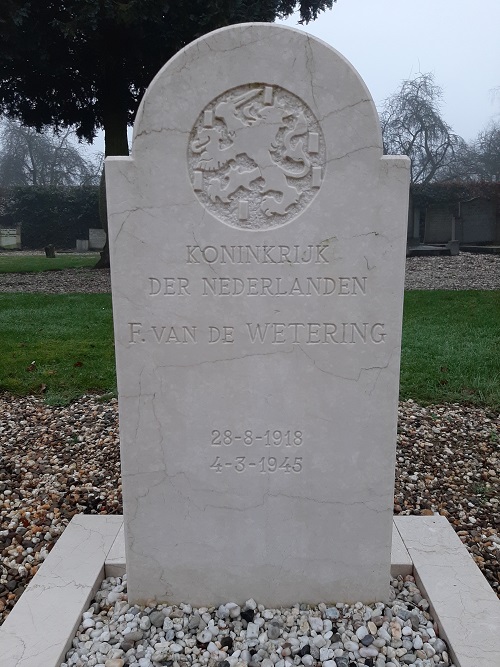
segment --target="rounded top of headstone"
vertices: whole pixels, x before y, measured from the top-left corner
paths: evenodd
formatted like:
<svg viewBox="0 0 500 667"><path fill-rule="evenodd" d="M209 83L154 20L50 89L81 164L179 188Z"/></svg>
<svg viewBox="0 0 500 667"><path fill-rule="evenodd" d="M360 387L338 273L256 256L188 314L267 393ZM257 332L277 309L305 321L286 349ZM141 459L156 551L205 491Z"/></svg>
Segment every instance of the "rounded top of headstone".
<svg viewBox="0 0 500 667"><path fill-rule="evenodd" d="M377 111L364 82L349 62L333 48L300 30L266 23L248 23L224 28L206 35L184 48L161 69L146 92L138 112L133 135L132 159L141 162L146 159L160 168L166 153L186 156L183 164L179 160L176 168L188 177L189 187L203 208L223 223L233 228L261 231L279 228L297 218L325 188L328 171L337 167L336 161L348 162L354 174L358 160L374 164L382 156L382 139Z"/></svg>
<svg viewBox="0 0 500 667"><path fill-rule="evenodd" d="M152 81L145 94L137 114L134 129L134 144L152 121L157 127L163 116L166 120L178 111L185 120L184 127L196 119L200 112L197 108L185 108L186 97L190 92L206 103L225 91L250 83L266 82L270 85L280 85L308 103L320 122L326 115L342 113L348 107L352 112L355 106L361 106L364 110L362 115L365 125L371 121L374 142L382 149L380 126L377 112L369 91L354 67L335 49L321 40L298 29L269 23L245 23L222 28L207 34L189 44L166 63ZM159 114L155 102L162 106L163 113ZM177 90L169 90L170 84L176 84Z"/></svg>

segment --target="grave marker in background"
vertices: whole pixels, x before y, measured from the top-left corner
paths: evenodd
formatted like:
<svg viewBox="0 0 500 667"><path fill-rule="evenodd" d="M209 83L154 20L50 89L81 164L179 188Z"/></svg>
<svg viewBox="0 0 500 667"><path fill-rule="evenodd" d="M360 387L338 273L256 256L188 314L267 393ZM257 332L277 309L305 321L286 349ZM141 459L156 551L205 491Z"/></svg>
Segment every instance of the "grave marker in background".
<svg viewBox="0 0 500 667"><path fill-rule="evenodd" d="M161 70L147 91L137 117L131 157L106 160L114 319L118 376L128 587L131 601L165 600L203 605L254 598L268 606L305 602L384 599L388 591L409 167L407 158L383 157L378 117L369 93L357 73L336 50L301 32L269 24L244 24L212 33L184 49Z"/></svg>
<svg viewBox="0 0 500 667"><path fill-rule="evenodd" d="M89 228L89 249L94 250L103 250L106 240L106 233L103 229L95 228Z"/></svg>

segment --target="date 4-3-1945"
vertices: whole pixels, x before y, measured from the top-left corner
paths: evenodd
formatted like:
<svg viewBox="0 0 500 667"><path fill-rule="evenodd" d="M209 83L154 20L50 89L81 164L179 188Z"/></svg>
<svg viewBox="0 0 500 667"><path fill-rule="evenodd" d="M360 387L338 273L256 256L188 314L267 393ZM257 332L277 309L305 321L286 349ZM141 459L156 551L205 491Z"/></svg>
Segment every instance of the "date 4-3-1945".
<svg viewBox="0 0 500 667"><path fill-rule="evenodd" d="M302 470L302 457L286 457L281 461L275 457L262 457L257 461L248 461L246 456L236 457L234 460L225 462L218 456L209 468L213 470L217 473L222 473L224 469L232 469L239 473L249 470L254 470L264 474L269 473L274 473L280 471L284 473L300 473Z"/></svg>

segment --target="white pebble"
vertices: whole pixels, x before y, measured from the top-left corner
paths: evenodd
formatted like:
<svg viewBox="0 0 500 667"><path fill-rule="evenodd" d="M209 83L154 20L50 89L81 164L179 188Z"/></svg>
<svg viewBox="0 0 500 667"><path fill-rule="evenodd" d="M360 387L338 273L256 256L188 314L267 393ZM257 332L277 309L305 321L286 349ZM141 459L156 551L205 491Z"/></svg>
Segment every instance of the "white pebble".
<svg viewBox="0 0 500 667"><path fill-rule="evenodd" d="M359 655L364 658L375 657L377 656L379 652L377 648L370 645L369 647L361 646L359 649Z"/></svg>
<svg viewBox="0 0 500 667"><path fill-rule="evenodd" d="M212 642L212 633L207 629L204 630L197 634L197 638L199 642L203 644L208 644L211 640Z"/></svg>
<svg viewBox="0 0 500 667"><path fill-rule="evenodd" d="M329 656L329 649L326 647L322 647L320 650L319 660L322 662L324 662L328 660Z"/></svg>
<svg viewBox="0 0 500 667"><path fill-rule="evenodd" d="M344 647L346 651L353 652L359 650L359 644L353 641L348 641L344 642Z"/></svg>
<svg viewBox="0 0 500 667"><path fill-rule="evenodd" d="M422 648L428 658L432 658L436 653L435 649L428 643L424 643Z"/></svg>
<svg viewBox="0 0 500 667"><path fill-rule="evenodd" d="M322 632L323 630L323 621L321 618L315 617L309 617L309 624L312 630L316 632Z"/></svg>
<svg viewBox="0 0 500 667"><path fill-rule="evenodd" d="M229 613L229 616L234 619L238 618L240 616L241 610L240 606L235 603L230 602L225 605Z"/></svg>
<svg viewBox="0 0 500 667"><path fill-rule="evenodd" d="M378 629L377 634L388 643L390 643L392 638L385 628L383 626L379 628Z"/></svg>
<svg viewBox="0 0 500 667"><path fill-rule="evenodd" d="M151 621L148 615L140 617L139 626L141 630L145 631L149 630L151 626Z"/></svg>
<svg viewBox="0 0 500 667"><path fill-rule="evenodd" d="M313 643L317 648L321 648L326 645L326 641L322 635L318 635L313 639Z"/></svg>
<svg viewBox="0 0 500 667"><path fill-rule="evenodd" d="M259 634L259 628L255 623L249 622L247 626L246 633L247 640L248 639L257 639Z"/></svg>

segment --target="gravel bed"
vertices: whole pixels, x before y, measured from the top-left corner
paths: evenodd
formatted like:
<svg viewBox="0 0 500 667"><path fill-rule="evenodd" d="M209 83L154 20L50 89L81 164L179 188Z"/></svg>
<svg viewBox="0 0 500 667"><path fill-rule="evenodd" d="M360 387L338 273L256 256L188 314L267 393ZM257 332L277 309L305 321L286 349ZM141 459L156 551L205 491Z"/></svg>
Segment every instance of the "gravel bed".
<svg viewBox="0 0 500 667"><path fill-rule="evenodd" d="M406 263L405 290L427 290L431 289L450 290L489 290L500 289L500 255L476 254L464 252L456 256L420 257L408 257Z"/></svg>
<svg viewBox="0 0 500 667"><path fill-rule="evenodd" d="M77 269L69 269L55 270L33 273L12 273L0 274L0 292L16 293L20 292L60 294L65 293L107 293L111 292L110 274L109 269L96 269L81 268Z"/></svg>
<svg viewBox="0 0 500 667"><path fill-rule="evenodd" d="M412 576L391 581L390 602L365 605L361 603L311 606L297 603L291 608L268 609L251 599L241 607L233 602L210 608L193 608L189 603L176 606L161 605L143 608L127 604L126 577L105 580L89 610L83 614L82 622L61 667L154 667L164 665L180 667L306 667L428 667L453 667L445 642L437 636L437 629L428 611L429 603L423 598Z"/></svg>
<svg viewBox="0 0 500 667"><path fill-rule="evenodd" d="M65 407L50 407L36 397L18 398L0 396L0 620L8 613L75 513L104 514L122 513L117 401L102 402L95 396L84 397ZM500 415L475 407L448 405L423 407L411 401L400 403L397 454L395 514L418 515L439 512L448 518L494 590L499 593L500 508L499 503Z"/></svg>
<svg viewBox="0 0 500 667"><path fill-rule="evenodd" d="M477 289L484 290L500 289L500 255L486 255L467 253L462 253L458 256L436 257L407 257L405 289L410 290L435 289L452 290ZM66 269L63 270L21 274L0 274L0 292L91 293L103 293L111 291L109 269Z"/></svg>

